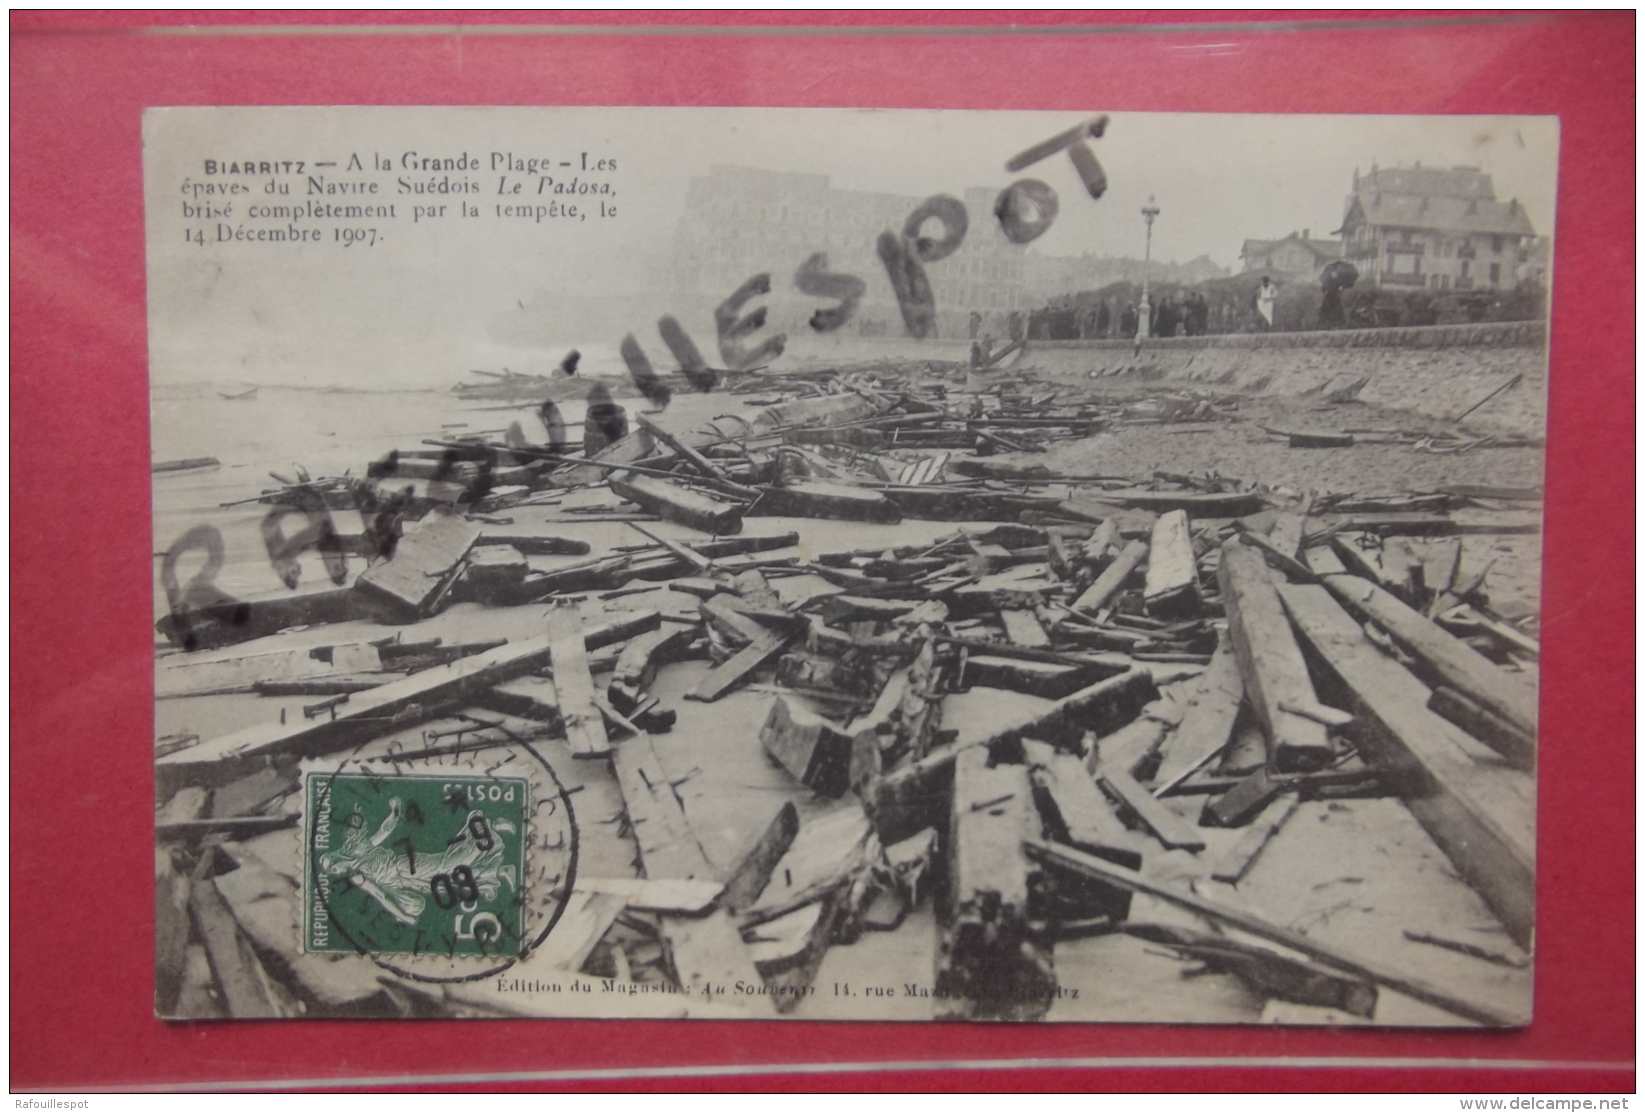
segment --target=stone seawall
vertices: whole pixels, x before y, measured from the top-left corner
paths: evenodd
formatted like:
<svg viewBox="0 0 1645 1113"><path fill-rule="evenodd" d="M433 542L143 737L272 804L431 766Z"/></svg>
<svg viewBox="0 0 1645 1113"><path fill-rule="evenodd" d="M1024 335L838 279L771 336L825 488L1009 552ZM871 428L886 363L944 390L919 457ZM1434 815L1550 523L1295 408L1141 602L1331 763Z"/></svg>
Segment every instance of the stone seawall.
<svg viewBox="0 0 1645 1113"><path fill-rule="evenodd" d="M1544 321L1528 322L1500 322L1390 328L1210 335L1195 337L1154 338L1143 342L1149 350L1199 350L1208 348L1257 349L1335 348L1366 348L1530 347L1540 349L1546 347L1547 331ZM1032 341L1035 349L1062 349L1131 350L1135 340L1111 339L1101 340Z"/></svg>
<svg viewBox="0 0 1645 1113"><path fill-rule="evenodd" d="M1216 392L1318 398L1322 404L1345 396L1378 407L1408 410L1444 420L1454 420L1499 387L1506 387L1459 422L1469 432L1543 436L1546 422L1547 371L1546 330L1541 323L1494 324L1158 339L1144 341L1139 351L1133 341L1034 341L1014 369L1069 383L1096 382L1115 386L1149 383ZM1321 424L1354 424L1345 408L1334 407Z"/></svg>

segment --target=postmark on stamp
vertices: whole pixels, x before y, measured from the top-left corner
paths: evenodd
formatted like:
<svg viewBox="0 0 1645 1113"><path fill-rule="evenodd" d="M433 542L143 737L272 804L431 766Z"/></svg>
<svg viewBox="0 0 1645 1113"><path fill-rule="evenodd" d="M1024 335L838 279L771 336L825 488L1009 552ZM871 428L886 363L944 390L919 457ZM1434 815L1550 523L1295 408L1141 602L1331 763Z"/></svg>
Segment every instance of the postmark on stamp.
<svg viewBox="0 0 1645 1113"><path fill-rule="evenodd" d="M465 981L488 976L525 959L548 938L576 878L577 826L570 798L551 767L528 741L512 748L472 744L407 750L378 740L341 761L311 763L303 774L303 909L300 946L308 954L361 955L396 973L420 981Z"/></svg>
<svg viewBox="0 0 1645 1113"><path fill-rule="evenodd" d="M377 954L413 954L433 950L453 955L518 955L524 942L523 868L531 783L523 778L385 777L364 769L360 773L310 774L305 783L311 880L303 946L310 952L363 952Z"/></svg>

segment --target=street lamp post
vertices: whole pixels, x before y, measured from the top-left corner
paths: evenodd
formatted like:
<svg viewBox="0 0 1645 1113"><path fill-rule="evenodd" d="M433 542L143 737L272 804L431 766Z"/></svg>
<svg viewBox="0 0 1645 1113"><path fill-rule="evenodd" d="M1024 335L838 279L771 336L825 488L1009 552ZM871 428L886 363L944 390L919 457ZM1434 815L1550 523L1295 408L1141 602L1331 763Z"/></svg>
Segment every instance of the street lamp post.
<svg viewBox="0 0 1645 1113"><path fill-rule="evenodd" d="M1150 195L1147 203L1141 211L1145 221L1145 258L1141 298L1138 310L1138 340L1145 339L1150 335L1151 309L1149 295L1149 266L1151 254L1151 234L1152 224L1161 211L1156 204L1154 195Z"/></svg>

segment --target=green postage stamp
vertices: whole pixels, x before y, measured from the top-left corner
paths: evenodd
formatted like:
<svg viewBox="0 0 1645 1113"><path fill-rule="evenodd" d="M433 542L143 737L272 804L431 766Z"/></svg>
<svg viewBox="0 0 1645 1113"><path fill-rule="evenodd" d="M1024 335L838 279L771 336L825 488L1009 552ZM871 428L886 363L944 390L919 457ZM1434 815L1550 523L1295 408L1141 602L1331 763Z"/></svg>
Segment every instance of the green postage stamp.
<svg viewBox="0 0 1645 1113"><path fill-rule="evenodd" d="M530 809L531 782L523 778L463 777L449 775L385 776L366 770L358 772L309 772L305 784L305 907L303 945L308 953L518 957L525 938L525 832Z"/></svg>

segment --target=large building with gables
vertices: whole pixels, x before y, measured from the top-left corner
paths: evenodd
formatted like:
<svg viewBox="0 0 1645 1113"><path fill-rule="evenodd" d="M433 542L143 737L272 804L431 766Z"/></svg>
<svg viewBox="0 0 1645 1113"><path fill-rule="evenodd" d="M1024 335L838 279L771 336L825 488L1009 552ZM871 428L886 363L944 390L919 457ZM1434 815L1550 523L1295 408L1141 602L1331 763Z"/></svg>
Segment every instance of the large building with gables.
<svg viewBox="0 0 1645 1113"><path fill-rule="evenodd" d="M1340 233L1344 257L1358 268L1361 283L1383 287L1434 292L1503 290L1513 288L1522 278L1537 277L1538 236L1518 199L1497 200L1491 177L1476 167L1425 168L1420 163L1408 168L1377 169L1363 175L1356 169Z"/></svg>

